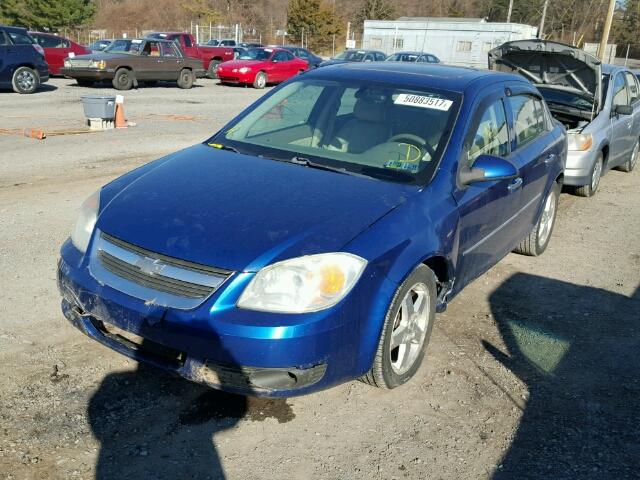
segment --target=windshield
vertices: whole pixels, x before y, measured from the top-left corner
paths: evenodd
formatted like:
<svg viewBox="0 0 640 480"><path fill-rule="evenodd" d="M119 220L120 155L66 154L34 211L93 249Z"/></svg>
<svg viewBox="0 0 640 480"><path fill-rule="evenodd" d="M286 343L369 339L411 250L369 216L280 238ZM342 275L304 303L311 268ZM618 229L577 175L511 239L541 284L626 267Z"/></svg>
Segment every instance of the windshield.
<svg viewBox="0 0 640 480"><path fill-rule="evenodd" d="M269 49L253 48L255 49L250 49L240 54L237 58L245 60L268 60L273 52L273 50Z"/></svg>
<svg viewBox="0 0 640 480"><path fill-rule="evenodd" d="M104 49L105 52L114 53L120 53L137 54L140 52L143 42L142 40L134 39L119 39L112 42L109 46Z"/></svg>
<svg viewBox="0 0 640 480"><path fill-rule="evenodd" d="M538 88L548 104L556 104L588 111L591 111L593 107L593 103L584 97L572 92L553 88L547 88L538 84Z"/></svg>
<svg viewBox="0 0 640 480"><path fill-rule="evenodd" d="M395 83L380 83L310 79L300 79L288 84L254 105L248 113L217 134L210 142L222 147L230 147L242 153L278 160L308 161L348 172L387 180L412 183L425 183L431 178L444 151L456 114L460 99L458 93L429 89L405 88Z"/></svg>
<svg viewBox="0 0 640 480"><path fill-rule="evenodd" d="M365 57L367 52L365 51L347 50L337 55L334 59L339 60L358 62L363 61Z"/></svg>

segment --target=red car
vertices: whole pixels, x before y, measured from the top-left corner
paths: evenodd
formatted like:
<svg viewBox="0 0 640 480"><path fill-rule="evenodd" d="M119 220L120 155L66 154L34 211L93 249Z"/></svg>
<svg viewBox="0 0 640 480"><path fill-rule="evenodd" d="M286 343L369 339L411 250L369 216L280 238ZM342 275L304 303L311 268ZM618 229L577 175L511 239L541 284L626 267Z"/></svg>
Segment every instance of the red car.
<svg viewBox="0 0 640 480"><path fill-rule="evenodd" d="M69 39L48 33L34 32L29 32L29 34L35 41L39 45L44 49L46 62L49 66L50 75L60 75L60 70L63 66L65 58L69 57L70 52L76 55L82 55L91 53L91 50Z"/></svg>
<svg viewBox="0 0 640 480"><path fill-rule="evenodd" d="M230 83L253 84L254 88L262 89L269 83L280 83L310 68L307 62L296 57L288 51L280 48L252 48L238 56L235 60L222 63L218 66L217 73L221 83Z"/></svg>

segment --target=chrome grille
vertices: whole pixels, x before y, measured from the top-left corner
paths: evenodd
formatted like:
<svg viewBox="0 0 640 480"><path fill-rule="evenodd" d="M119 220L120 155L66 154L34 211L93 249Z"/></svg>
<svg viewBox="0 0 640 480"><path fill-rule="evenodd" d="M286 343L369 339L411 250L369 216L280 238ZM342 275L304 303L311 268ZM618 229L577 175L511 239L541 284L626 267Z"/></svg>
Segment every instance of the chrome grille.
<svg viewBox="0 0 640 480"><path fill-rule="evenodd" d="M89 67L91 64L91 60L79 59L69 59L70 65L72 67Z"/></svg>
<svg viewBox="0 0 640 480"><path fill-rule="evenodd" d="M198 305L222 285L232 272L178 259L157 253L123 241L103 232L98 232L92 252L91 273L97 280L125 293L157 305L179 308L192 308Z"/></svg>

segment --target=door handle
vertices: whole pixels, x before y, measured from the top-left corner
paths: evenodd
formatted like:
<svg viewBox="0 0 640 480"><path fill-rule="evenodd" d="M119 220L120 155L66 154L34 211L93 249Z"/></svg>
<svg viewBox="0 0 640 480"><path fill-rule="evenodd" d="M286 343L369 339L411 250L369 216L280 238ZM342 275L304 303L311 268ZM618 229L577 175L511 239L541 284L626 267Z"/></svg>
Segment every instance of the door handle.
<svg viewBox="0 0 640 480"><path fill-rule="evenodd" d="M522 178L521 177L517 177L519 178L514 179L512 183L508 185L508 190L511 192L513 192L522 186L523 182Z"/></svg>
<svg viewBox="0 0 640 480"><path fill-rule="evenodd" d="M544 161L547 165L553 162L556 158L556 154L552 153L549 153L546 157Z"/></svg>

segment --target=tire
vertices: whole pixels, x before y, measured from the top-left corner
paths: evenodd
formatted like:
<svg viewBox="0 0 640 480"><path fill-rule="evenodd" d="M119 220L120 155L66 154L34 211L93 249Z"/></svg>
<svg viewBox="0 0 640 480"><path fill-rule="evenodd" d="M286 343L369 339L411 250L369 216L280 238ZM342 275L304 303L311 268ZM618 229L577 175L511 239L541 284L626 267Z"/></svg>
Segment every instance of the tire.
<svg viewBox="0 0 640 480"><path fill-rule="evenodd" d="M370 370L360 380L373 386L385 389L392 389L405 383L414 376L422 363L434 323L437 293L436 288L436 278L432 270L424 265L419 265L398 288L392 300L387 312L373 363ZM418 308L425 307L418 314L417 320L412 316L408 314L420 297L422 302ZM420 335L421 339L417 342L415 338L403 336L402 331L407 335ZM391 348L395 336L401 346ZM409 308L405 302L407 298L413 305ZM422 323L422 330L416 328L417 322ZM407 351L407 341L410 346ZM400 342L405 339L405 343Z"/></svg>
<svg viewBox="0 0 640 480"><path fill-rule="evenodd" d="M12 87L15 92L21 94L32 94L37 91L40 85L40 78L38 72L31 68L23 66L16 69L12 77Z"/></svg>
<svg viewBox="0 0 640 480"><path fill-rule="evenodd" d="M211 79L216 79L218 78L217 71L218 64L222 63L218 60L211 60L208 67L207 72L207 77Z"/></svg>
<svg viewBox="0 0 640 480"><path fill-rule="evenodd" d="M192 89L194 82L194 75L192 71L188 69L182 69L179 75L177 82L178 87L182 89Z"/></svg>
<svg viewBox="0 0 640 480"><path fill-rule="evenodd" d="M543 211L534 227L527 237L524 238L521 242L513 251L517 253L529 256L539 256L545 251L549 243L555 223L561 188L560 184L554 182L550 192L547 196L543 207Z"/></svg>
<svg viewBox="0 0 640 480"><path fill-rule="evenodd" d="M133 76L134 75L132 71L128 69L124 68L119 68L115 73L112 83L113 87L118 90L130 90L133 86L134 81Z"/></svg>
<svg viewBox="0 0 640 480"><path fill-rule="evenodd" d="M76 80L78 86L85 87L91 87L93 86L95 82L91 80L77 79Z"/></svg>
<svg viewBox="0 0 640 480"><path fill-rule="evenodd" d="M640 146L640 140L635 145L630 157L625 163L619 167L619 170L629 173L633 171L637 163L637 158L639 154Z"/></svg>
<svg viewBox="0 0 640 480"><path fill-rule="evenodd" d="M603 156L601 152L597 158L591 171L590 179L591 179L590 183L586 185L582 186L576 188L575 191L578 196L587 197L593 196L596 192L602 175L603 165Z"/></svg>
<svg viewBox="0 0 640 480"><path fill-rule="evenodd" d="M265 72L258 72L254 81L253 86L254 88L259 89L264 89L267 83L267 76Z"/></svg>

